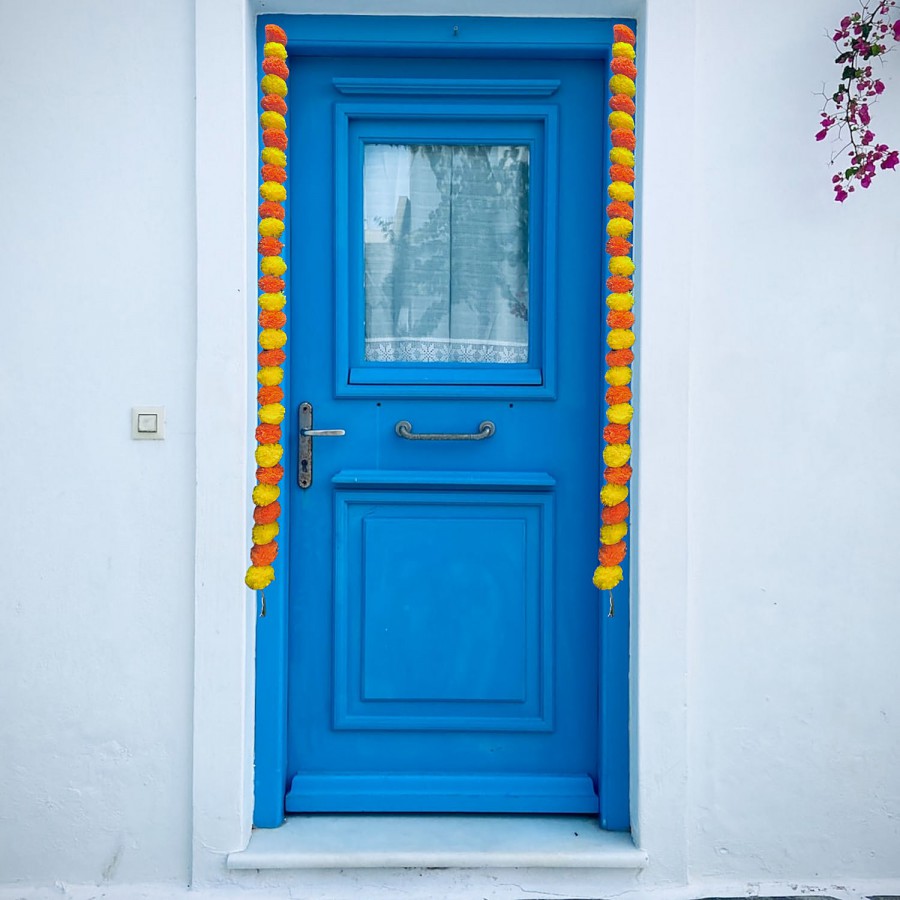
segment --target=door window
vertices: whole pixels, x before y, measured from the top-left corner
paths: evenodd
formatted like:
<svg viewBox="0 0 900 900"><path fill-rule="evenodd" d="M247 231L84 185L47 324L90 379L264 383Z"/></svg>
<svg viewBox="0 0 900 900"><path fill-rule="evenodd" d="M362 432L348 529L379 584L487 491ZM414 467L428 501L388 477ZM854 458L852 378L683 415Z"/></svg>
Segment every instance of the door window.
<svg viewBox="0 0 900 900"><path fill-rule="evenodd" d="M529 147L525 145L439 145L367 143L364 148L365 360L378 362L515 364L528 362L529 260Z"/></svg>

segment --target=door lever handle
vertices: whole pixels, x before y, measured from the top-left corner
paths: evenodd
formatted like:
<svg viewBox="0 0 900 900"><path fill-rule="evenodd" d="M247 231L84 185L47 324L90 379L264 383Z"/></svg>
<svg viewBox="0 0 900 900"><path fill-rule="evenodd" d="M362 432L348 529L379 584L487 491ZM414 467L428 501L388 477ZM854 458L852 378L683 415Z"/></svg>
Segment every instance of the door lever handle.
<svg viewBox="0 0 900 900"><path fill-rule="evenodd" d="M312 404L305 402L300 404L298 411L299 439L298 466L297 473L298 485L305 490L311 486L313 473L312 464L312 437L342 436L346 433L344 429L313 429L313 409Z"/></svg>

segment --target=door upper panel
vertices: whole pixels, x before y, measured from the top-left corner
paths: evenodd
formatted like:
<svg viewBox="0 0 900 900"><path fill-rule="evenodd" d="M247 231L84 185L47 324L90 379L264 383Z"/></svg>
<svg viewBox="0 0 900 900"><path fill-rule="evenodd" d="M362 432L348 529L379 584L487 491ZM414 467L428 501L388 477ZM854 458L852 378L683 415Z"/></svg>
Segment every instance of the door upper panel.
<svg viewBox="0 0 900 900"><path fill-rule="evenodd" d="M382 97L340 99L335 105L335 219L337 294L335 385L338 396L366 396L370 386L394 386L393 395L415 386L417 394L428 388L436 396L452 394L455 386L513 386L544 394L554 380L556 199L558 152L557 105L528 97L528 79L504 81L522 87L514 102L501 105L466 91L470 79L441 79L441 96L427 97L432 80L405 79L424 93L386 103Z"/></svg>

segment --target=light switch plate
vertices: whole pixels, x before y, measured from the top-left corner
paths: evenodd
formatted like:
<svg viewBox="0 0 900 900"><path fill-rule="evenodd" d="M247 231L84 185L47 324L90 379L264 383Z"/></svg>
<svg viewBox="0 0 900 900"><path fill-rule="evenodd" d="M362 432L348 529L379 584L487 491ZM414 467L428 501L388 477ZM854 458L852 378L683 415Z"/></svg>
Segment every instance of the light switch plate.
<svg viewBox="0 0 900 900"><path fill-rule="evenodd" d="M138 440L163 440L165 436L165 408L160 406L141 406L132 408L132 421L131 438Z"/></svg>

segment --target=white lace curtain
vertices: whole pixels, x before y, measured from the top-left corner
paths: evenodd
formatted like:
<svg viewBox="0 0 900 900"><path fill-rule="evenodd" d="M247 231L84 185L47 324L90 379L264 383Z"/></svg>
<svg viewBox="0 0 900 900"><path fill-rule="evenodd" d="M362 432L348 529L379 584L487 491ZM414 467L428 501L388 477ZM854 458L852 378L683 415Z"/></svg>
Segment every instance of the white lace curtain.
<svg viewBox="0 0 900 900"><path fill-rule="evenodd" d="M529 156L527 146L390 145L369 143L365 148L364 167L366 355L368 361L522 363L528 359L528 212Z"/></svg>

